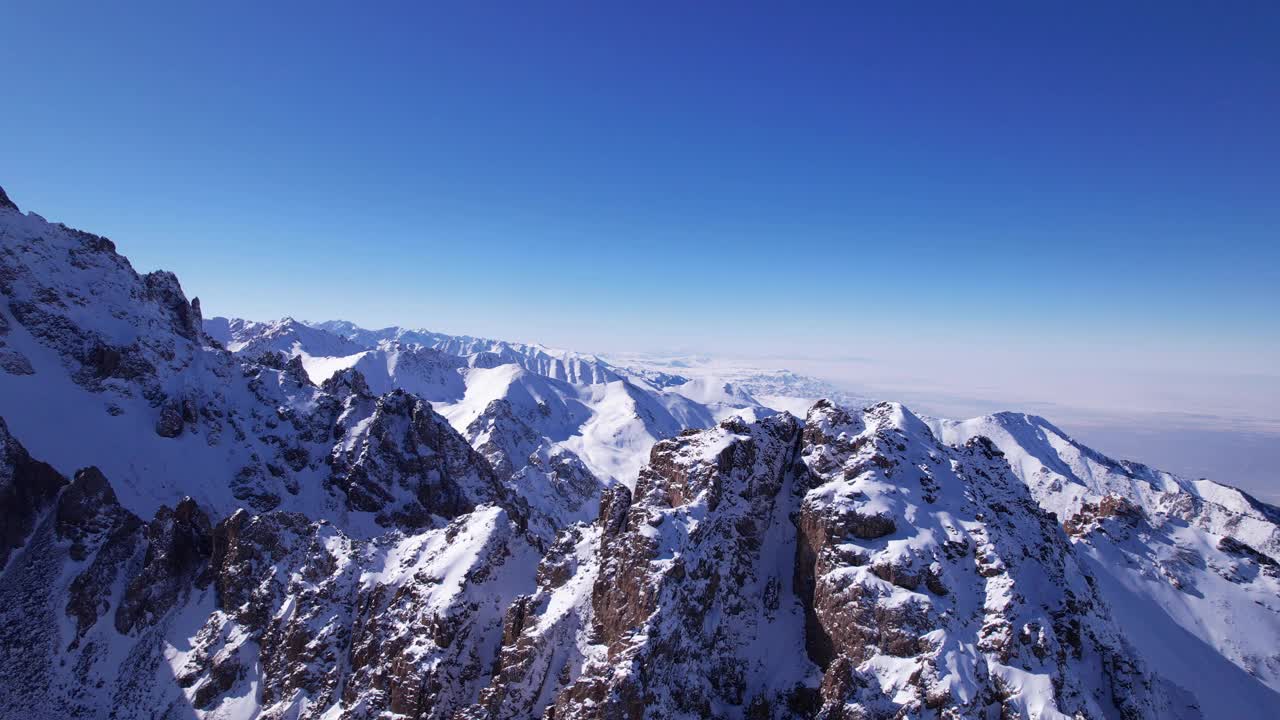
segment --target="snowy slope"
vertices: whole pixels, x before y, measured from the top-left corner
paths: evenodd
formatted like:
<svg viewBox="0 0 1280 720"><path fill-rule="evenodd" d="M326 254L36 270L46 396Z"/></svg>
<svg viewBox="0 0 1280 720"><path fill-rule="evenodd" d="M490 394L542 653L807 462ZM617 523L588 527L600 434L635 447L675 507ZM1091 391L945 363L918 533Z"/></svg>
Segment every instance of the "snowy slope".
<svg viewBox="0 0 1280 720"><path fill-rule="evenodd" d="M1101 593L1125 622L1135 647L1163 674L1194 693L1210 716L1262 716L1280 700L1280 512L1236 489L1206 480L1191 481L1135 463L1115 461L1079 444L1040 416L1003 413L960 422L933 421L935 432L948 443L964 443L976 437L988 437L1001 449L1014 472L1025 482L1040 505L1055 514L1070 532L1084 563L1098 580Z"/></svg>

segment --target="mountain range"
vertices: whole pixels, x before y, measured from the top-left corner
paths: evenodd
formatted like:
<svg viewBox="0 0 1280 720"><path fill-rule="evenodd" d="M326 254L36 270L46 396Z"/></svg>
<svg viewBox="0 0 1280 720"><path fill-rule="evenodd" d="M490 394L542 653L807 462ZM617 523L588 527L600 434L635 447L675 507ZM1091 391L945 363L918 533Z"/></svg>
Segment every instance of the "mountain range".
<svg viewBox="0 0 1280 720"><path fill-rule="evenodd" d="M1226 484L1185 478L1085 448L1043 417L1010 412L959 421L919 416L897 402L870 403L815 379L784 371L690 367L396 327L369 330L344 321L208 319L171 272L138 273L110 240L22 211L0 189L0 718L603 718L1263 718L1280 716L1280 510Z"/></svg>

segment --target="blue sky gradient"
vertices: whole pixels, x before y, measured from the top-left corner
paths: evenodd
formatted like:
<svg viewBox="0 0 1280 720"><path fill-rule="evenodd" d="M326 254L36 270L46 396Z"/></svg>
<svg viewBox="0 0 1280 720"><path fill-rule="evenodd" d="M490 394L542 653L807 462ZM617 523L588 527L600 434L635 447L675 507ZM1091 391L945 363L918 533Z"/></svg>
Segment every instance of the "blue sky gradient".
<svg viewBox="0 0 1280 720"><path fill-rule="evenodd" d="M112 237L140 269L172 268L211 313L254 317L346 318L367 325L403 324L598 350L693 350L803 359L813 369L890 388L962 388L1003 401L1085 402L1097 408L1241 412L1275 420L1280 383L1280 4L918 3L902 6L677 3L237 4L11 3L0 26L4 108L0 115L0 181L22 207Z"/></svg>

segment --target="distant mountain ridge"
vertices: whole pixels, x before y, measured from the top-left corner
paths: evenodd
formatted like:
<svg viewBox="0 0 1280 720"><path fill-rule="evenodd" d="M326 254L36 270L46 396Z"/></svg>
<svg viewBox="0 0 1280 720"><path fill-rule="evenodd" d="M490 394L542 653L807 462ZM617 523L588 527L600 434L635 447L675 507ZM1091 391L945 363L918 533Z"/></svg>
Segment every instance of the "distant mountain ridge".
<svg viewBox="0 0 1280 720"><path fill-rule="evenodd" d="M520 420L551 449L574 453L605 482L633 482L648 445L691 427L708 427L732 413L763 417L775 413L746 392L722 383L717 386L685 379L682 383L656 386L646 376L615 367L598 356L542 346L392 327L370 331L345 321L302 323L288 318L270 323L211 317L205 330L238 355L254 357L267 350L298 358L314 382L322 382L339 369L358 368L372 388L381 392L400 387L422 396L464 433L484 416L493 402L505 401ZM520 468L527 458L503 459Z"/></svg>

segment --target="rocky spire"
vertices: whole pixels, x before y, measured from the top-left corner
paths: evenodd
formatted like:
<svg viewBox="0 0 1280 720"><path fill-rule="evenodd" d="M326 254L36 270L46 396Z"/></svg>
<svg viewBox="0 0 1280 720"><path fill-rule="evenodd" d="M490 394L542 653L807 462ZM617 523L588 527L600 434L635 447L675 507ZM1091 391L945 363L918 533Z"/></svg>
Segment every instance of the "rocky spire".
<svg viewBox="0 0 1280 720"><path fill-rule="evenodd" d="M0 211L10 211L19 212L19 208L7 195L2 186L0 188Z"/></svg>

